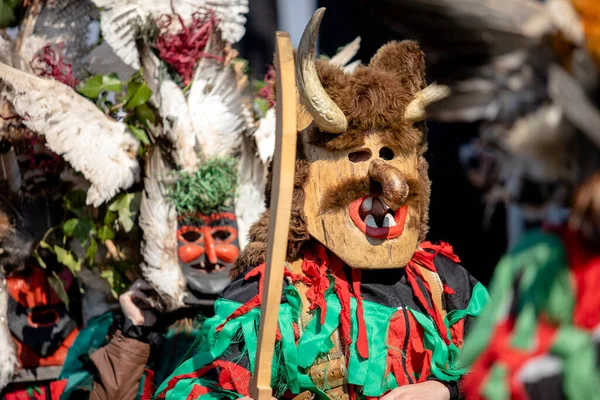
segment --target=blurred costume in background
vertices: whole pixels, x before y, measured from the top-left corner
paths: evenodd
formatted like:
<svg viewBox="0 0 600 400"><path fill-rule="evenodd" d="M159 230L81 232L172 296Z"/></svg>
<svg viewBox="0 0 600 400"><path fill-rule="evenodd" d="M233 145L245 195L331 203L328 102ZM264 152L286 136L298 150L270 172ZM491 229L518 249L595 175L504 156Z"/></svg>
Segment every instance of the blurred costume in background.
<svg viewBox="0 0 600 400"><path fill-rule="evenodd" d="M466 397L474 399L596 399L600 390L600 286L599 217L598 198L600 175L596 175L584 184L575 198L574 213L568 226L526 233L516 247L502 259L496 270L491 290L491 301L469 337L461 355L463 363L471 365L471 371L465 383Z"/></svg>
<svg viewBox="0 0 600 400"><path fill-rule="evenodd" d="M497 267L491 287L491 301L465 344L461 365L472 365L465 386L468 398L480 399L561 399L598 398L598 352L599 305L597 292L600 279L598 272L598 172L600 165L599 111L596 102L598 95L598 2L583 0L514 1L378 0L369 4L398 31L419 39L429 54L431 77L449 86L452 95L430 105L428 112L432 118L444 121L477 121L482 125L476 147L481 163L470 178L488 188L490 201L505 201L525 216L525 223L514 231L512 248ZM541 231L525 231L543 225L559 226ZM555 210L573 206L567 225L567 214ZM569 193L577 193L573 204L569 203Z"/></svg>
<svg viewBox="0 0 600 400"><path fill-rule="evenodd" d="M231 264L245 244L249 227L265 208L263 198L269 157L273 153L275 121L268 98L268 81L259 95L250 89L245 64L231 47L243 36L247 1L195 1L172 5L171 1L134 2L56 0L49 3L35 2L15 13L20 32L15 41L0 33L0 96L3 182L16 193L31 172L20 173L13 165L22 152L18 142L24 137L35 141L37 148L61 165L49 186L36 181L30 185L36 190L48 186L54 197L41 199L25 213L17 195L3 198L0 221L0 263L9 288L0 290L0 348L0 391L12 380L21 349L34 348L41 359L53 355L54 376L44 376L44 380L62 379L60 388L44 394L49 398L73 396L92 391L94 380L92 354L111 338L133 338L143 344L156 343L157 357L164 359L152 373L167 376L195 340L199 309L212 305L218 293L229 283ZM155 329L130 327L117 309L116 299L139 277L145 278L143 306L157 311ZM35 316L26 321L43 330L35 334L24 323L22 310ZM23 268L26 259L47 269L33 272ZM16 335L18 354L8 332L21 325L21 333ZM29 385L26 398L42 396ZM46 343L42 333L53 331Z"/></svg>
<svg viewBox="0 0 600 400"><path fill-rule="evenodd" d="M46 252L42 251L39 260L33 256L33 251L48 229L61 219L61 193L55 186L60 180L57 173L61 166L61 161L35 144L33 138L13 140L27 150L17 156L15 148L2 141L0 156L3 174L0 174L0 238L2 252L0 259L0 343L2 349L0 372L0 389L9 383L7 371L15 370L11 385L3 395L7 400L29 398L28 393L35 391L39 399L48 399L61 392L66 382L57 380L69 348L77 335L81 322L81 297L78 283L68 269L58 263ZM70 300L66 302L57 295L50 283L60 279Z"/></svg>
<svg viewBox="0 0 600 400"><path fill-rule="evenodd" d="M382 47L366 67L351 63L351 71L343 68L356 53L356 43L329 60L314 61L315 42L324 9L319 9L309 22L297 52L297 76L299 99L298 128L299 136L290 231L288 241L286 272L275 350L272 387L276 398L360 399L380 396L407 387L427 392L427 396L459 398L462 372L455 363L465 334L487 300L487 290L458 265L459 260L448 244L435 245L424 241L428 226L429 180L423 154L427 146L423 104L441 95L436 86L426 87L424 79L424 56L414 42L390 43ZM234 279L215 303L215 316L203 322L201 337L191 354L157 390L157 398L207 398L234 399L247 394L255 360L267 241L270 190L267 186L267 211L250 230L250 240L233 266Z"/></svg>

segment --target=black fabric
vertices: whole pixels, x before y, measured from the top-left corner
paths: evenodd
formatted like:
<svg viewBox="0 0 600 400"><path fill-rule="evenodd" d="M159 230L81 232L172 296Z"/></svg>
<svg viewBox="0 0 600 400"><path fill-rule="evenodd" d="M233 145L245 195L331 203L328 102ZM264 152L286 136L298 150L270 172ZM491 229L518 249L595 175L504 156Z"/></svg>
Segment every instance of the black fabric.
<svg viewBox="0 0 600 400"><path fill-rule="evenodd" d="M251 268L243 273L238 275L223 291L220 296L221 298L237 302L244 304L250 300L258 294L258 284L260 279L259 275L248 280L244 280L244 276L255 268ZM282 294L281 303L286 303L287 299ZM284 281L283 289L285 289L288 285L287 281Z"/></svg>
<svg viewBox="0 0 600 400"><path fill-rule="evenodd" d="M452 289L456 293L444 295L445 306L447 311L466 309L471 299L472 291L474 287L478 282L469 272L460 265L455 263L444 255L438 254L434 259L434 264L444 285ZM467 316L464 323L464 329L465 335L470 329L473 321L473 317Z"/></svg>
<svg viewBox="0 0 600 400"><path fill-rule="evenodd" d="M404 268L384 270L363 270L361 274L361 294L364 300L374 302L391 308L408 307L426 313L417 300L407 280Z"/></svg>

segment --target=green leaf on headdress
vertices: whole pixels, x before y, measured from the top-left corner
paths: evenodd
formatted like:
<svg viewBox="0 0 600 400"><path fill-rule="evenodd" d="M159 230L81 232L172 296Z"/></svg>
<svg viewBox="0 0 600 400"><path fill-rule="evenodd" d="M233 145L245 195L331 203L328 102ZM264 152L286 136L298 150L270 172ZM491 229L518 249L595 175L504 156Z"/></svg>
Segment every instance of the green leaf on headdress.
<svg viewBox="0 0 600 400"><path fill-rule="evenodd" d="M152 92L144 82L139 82L133 81L128 84L127 90L127 94L125 108L128 110L132 110L141 105L146 103L150 99Z"/></svg>
<svg viewBox="0 0 600 400"><path fill-rule="evenodd" d="M69 297L63 282L56 272L53 271L51 276L48 276L48 282L51 287L62 302L66 305L67 309L69 308L69 301L70 303Z"/></svg>
<svg viewBox="0 0 600 400"><path fill-rule="evenodd" d="M61 247L54 245L54 253L56 254L57 260L59 263L67 267L74 275L81 270L81 261L76 258L71 252Z"/></svg>
<svg viewBox="0 0 600 400"><path fill-rule="evenodd" d="M232 157L215 157L208 160L201 165L196 172L192 174L181 172L178 181L169 192L170 197L175 204L178 214L182 215L190 213L210 214L216 212L231 210L235 196L235 192L237 185L237 167L236 160Z"/></svg>
<svg viewBox="0 0 600 400"><path fill-rule="evenodd" d="M126 232L130 232L133 228L135 224L135 220L138 214L141 201L141 192L135 193L125 193L118 196L115 199L109 206L109 211L116 212L118 215L118 221Z"/></svg>
<svg viewBox="0 0 600 400"><path fill-rule="evenodd" d="M121 82L116 73L106 75L96 75L86 80L78 87L77 91L81 94L91 99L97 99L103 91L112 92L121 92L122 88Z"/></svg>
<svg viewBox="0 0 600 400"><path fill-rule="evenodd" d="M20 0L0 0L0 29L3 29L13 25L18 21L15 14L15 10L20 6L21 2Z"/></svg>
<svg viewBox="0 0 600 400"><path fill-rule="evenodd" d="M139 128L133 125L128 125L129 130L130 130L134 137L136 137L142 143L145 145L150 145L150 142L148 137L144 129Z"/></svg>

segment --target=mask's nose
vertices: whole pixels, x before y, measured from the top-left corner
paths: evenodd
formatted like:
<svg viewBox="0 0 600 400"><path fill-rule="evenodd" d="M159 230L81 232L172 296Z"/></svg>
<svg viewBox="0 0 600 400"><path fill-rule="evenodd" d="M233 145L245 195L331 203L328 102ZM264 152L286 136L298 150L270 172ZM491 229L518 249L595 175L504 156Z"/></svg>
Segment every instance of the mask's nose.
<svg viewBox="0 0 600 400"><path fill-rule="evenodd" d="M375 159L370 163L368 174L373 181L380 183L382 190L382 199L391 209L396 210L400 208L405 203L409 193L409 188L404 175L400 170L380 159Z"/></svg>
<svg viewBox="0 0 600 400"><path fill-rule="evenodd" d="M217 264L218 260L215 246L215 242L209 229L206 229L204 233L204 246L207 260L212 264Z"/></svg>

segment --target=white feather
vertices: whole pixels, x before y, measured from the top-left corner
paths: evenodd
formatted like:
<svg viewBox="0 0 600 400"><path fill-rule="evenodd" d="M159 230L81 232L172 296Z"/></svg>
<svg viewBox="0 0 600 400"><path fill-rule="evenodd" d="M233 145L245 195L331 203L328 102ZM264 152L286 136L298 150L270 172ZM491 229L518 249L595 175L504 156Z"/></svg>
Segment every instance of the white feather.
<svg viewBox="0 0 600 400"><path fill-rule="evenodd" d="M264 164L268 164L269 160L272 158L275 146L276 117L275 112L275 108L271 108L267 112L265 116L259 121L259 125L253 135L255 140L258 151L258 155Z"/></svg>
<svg viewBox="0 0 600 400"><path fill-rule="evenodd" d="M135 43L140 29L149 18L155 19L165 14L172 15L173 11L182 17L184 23L188 23L196 12L204 14L208 8L214 10L216 18L220 21L219 25L223 39L229 43L234 44L242 38L245 32L245 15L248 11L248 0L181 0L177 1L165 0L92 0L97 6L103 8L101 16L101 26L103 37L123 60L127 64L136 69L140 67L139 56ZM173 2L174 10L170 7Z"/></svg>
<svg viewBox="0 0 600 400"><path fill-rule="evenodd" d="M88 52L89 48L87 41L88 27L92 20L92 15L95 11L89 0L55 0L44 5L39 14L35 18L34 26L30 35L24 35L19 53L22 59L29 63L34 57L45 45L63 43L62 52L66 63L71 63L74 72L79 72L84 65L84 54Z"/></svg>
<svg viewBox="0 0 600 400"><path fill-rule="evenodd" d="M0 273L0 358L0 392L10 381L17 366L17 359L14 344L8 325L7 313L8 311L8 293L4 276Z"/></svg>
<svg viewBox="0 0 600 400"><path fill-rule="evenodd" d="M199 150L188 104L182 90L170 78L166 73L162 73L159 60L147 47L142 50L142 62L145 81L153 93L151 101L158 110L162 120L164 132L173 145L174 149L172 155L180 168L187 172L193 172L198 165L197 154Z"/></svg>
<svg viewBox="0 0 600 400"><path fill-rule="evenodd" d="M265 188L267 171L266 164L262 162L261 158L257 157L256 148L252 142L252 138L246 137L242 142L240 158L238 168L238 181L237 196L238 200L235 204L235 213L237 218L239 242L241 250L248 243L248 233L251 226L260 216L265 209L264 202L264 192Z"/></svg>
<svg viewBox="0 0 600 400"><path fill-rule="evenodd" d="M246 127L242 89L238 84L236 74L231 65L225 65L221 62L205 56L199 64L192 82L188 98L188 105L197 140L206 156L230 155L240 147L242 134ZM211 54L221 54L213 48L206 51ZM220 47L217 43L215 47Z"/></svg>
<svg viewBox="0 0 600 400"><path fill-rule="evenodd" d="M112 198L119 190L129 188L137 179L139 172L139 167L136 155L139 143L126 129L125 125L117 122L104 115L94 104L80 96L69 87L57 81L39 78L0 63L0 99L4 99L11 103L15 111L22 119L24 125L38 134L45 136L47 145L52 151L60 155L87 179L92 185L87 194L87 203L98 206L103 202Z"/></svg>
<svg viewBox="0 0 600 400"><path fill-rule="evenodd" d="M143 232L143 239L141 249L144 260L141 266L144 277L158 293L163 301L167 311L183 307L183 300L186 290L186 281L179 264L177 249L176 233L177 229L177 213L175 207L167 197L162 182L167 176L168 170L161 157L159 150L155 148L149 158L146 177L144 181L145 185L140 211L139 224Z"/></svg>
<svg viewBox="0 0 600 400"><path fill-rule="evenodd" d="M4 63L11 66L13 65L14 49L14 43L10 39L4 32L0 31L0 62Z"/></svg>

